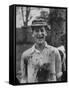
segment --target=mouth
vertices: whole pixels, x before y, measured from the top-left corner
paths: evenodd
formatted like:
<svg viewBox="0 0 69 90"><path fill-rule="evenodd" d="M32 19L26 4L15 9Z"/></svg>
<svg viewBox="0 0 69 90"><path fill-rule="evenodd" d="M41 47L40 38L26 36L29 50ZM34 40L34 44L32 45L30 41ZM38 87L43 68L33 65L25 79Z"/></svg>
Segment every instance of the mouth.
<svg viewBox="0 0 69 90"><path fill-rule="evenodd" d="M36 38L40 40L44 39L44 36L39 36Z"/></svg>

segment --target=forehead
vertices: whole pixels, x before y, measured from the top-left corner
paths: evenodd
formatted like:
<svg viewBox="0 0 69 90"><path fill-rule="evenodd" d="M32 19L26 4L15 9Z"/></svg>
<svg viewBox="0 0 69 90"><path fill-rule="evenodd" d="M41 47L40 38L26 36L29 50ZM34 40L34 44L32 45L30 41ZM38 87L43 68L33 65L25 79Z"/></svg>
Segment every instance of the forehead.
<svg viewBox="0 0 69 90"><path fill-rule="evenodd" d="M32 27L32 31L37 31L41 30L45 31L45 26L34 26L36 27Z"/></svg>

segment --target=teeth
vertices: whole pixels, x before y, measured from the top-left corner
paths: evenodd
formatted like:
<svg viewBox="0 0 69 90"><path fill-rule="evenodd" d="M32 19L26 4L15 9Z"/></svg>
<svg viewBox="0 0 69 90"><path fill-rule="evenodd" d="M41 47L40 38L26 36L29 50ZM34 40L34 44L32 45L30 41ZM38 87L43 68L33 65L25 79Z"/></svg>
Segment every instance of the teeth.
<svg viewBox="0 0 69 90"><path fill-rule="evenodd" d="M39 39L42 39L44 37L39 37Z"/></svg>
<svg viewBox="0 0 69 90"><path fill-rule="evenodd" d="M44 38L42 37L36 37L39 38Z"/></svg>

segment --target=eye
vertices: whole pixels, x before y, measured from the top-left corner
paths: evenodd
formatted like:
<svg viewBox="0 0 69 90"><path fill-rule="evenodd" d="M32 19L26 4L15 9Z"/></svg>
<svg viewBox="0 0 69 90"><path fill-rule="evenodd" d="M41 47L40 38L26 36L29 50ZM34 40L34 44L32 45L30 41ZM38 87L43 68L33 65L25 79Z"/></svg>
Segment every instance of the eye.
<svg viewBox="0 0 69 90"><path fill-rule="evenodd" d="M39 29L36 29L36 32L39 32Z"/></svg>
<svg viewBox="0 0 69 90"><path fill-rule="evenodd" d="M35 28L35 32L39 32L39 28Z"/></svg>
<svg viewBox="0 0 69 90"><path fill-rule="evenodd" d="M39 29L41 30L42 33L43 31L43 29Z"/></svg>

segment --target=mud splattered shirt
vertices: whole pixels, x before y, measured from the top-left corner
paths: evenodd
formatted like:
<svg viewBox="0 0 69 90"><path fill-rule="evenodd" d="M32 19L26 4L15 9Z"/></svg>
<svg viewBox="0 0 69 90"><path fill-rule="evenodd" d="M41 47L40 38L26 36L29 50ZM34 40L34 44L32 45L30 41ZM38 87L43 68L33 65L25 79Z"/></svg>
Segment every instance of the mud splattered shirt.
<svg viewBox="0 0 69 90"><path fill-rule="evenodd" d="M62 69L61 64L61 59L60 55L58 51L55 47L51 46L46 43L45 42L45 47L42 52L41 52L35 48L35 45L31 46L33 47L27 50L22 54L21 61L21 70L22 74L21 77L22 77L20 81L20 83L31 83L42 82L57 81L57 77L58 79L62 74L62 73L61 69L62 71L61 67Z"/></svg>

